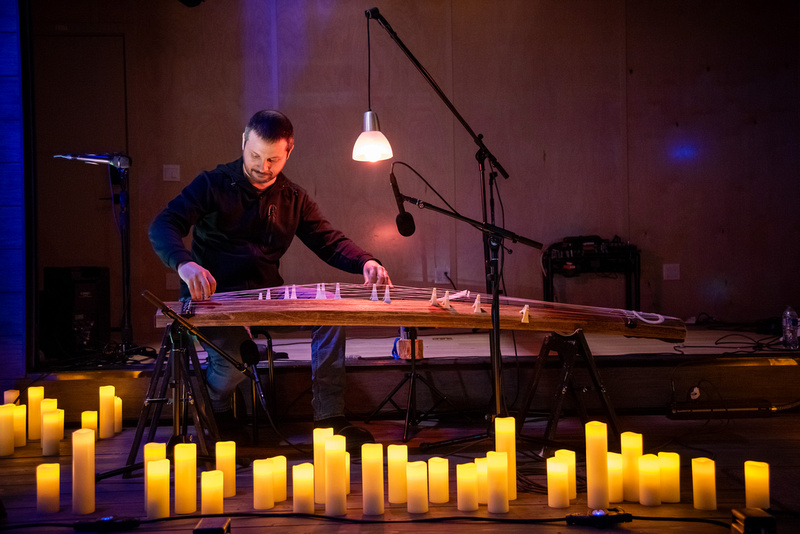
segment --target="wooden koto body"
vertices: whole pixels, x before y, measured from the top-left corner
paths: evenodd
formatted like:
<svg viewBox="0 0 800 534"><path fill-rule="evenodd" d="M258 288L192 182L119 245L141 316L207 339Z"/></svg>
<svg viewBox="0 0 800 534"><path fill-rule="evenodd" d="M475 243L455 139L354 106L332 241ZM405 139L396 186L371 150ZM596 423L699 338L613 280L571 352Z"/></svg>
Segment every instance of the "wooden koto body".
<svg viewBox="0 0 800 534"><path fill-rule="evenodd" d="M191 322L195 326L287 326L310 325L436 327L474 329L492 329L490 295L464 291L451 294L441 289L393 288L389 289L341 284L318 284L314 286L287 286L258 290L215 294L210 300L198 302L167 302L168 306ZM649 313L511 298L505 296L500 298L499 325L500 330L522 330L545 331L569 334L580 328L587 333L615 334L630 337L661 339L672 342L683 342L686 335L685 323L680 319ZM172 320L159 310L156 316L156 326L166 327ZM305 299L295 294L311 295ZM324 287L336 288L335 293Z"/></svg>

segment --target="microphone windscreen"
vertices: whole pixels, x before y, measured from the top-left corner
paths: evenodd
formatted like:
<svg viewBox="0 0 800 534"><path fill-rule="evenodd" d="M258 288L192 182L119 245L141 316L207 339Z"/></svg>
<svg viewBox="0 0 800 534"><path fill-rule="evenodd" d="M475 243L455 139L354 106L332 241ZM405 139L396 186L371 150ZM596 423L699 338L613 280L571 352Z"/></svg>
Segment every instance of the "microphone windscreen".
<svg viewBox="0 0 800 534"><path fill-rule="evenodd" d="M415 223L413 217L409 212L403 212L398 214L396 218L396 223L399 234L405 237L408 237L414 234L415 230Z"/></svg>

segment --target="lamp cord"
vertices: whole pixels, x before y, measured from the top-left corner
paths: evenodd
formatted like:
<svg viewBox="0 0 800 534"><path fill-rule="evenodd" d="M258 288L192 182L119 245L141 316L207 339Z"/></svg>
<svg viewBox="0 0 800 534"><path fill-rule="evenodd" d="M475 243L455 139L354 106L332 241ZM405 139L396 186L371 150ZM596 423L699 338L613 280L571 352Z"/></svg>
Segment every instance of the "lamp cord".
<svg viewBox="0 0 800 534"><path fill-rule="evenodd" d="M369 17L366 18L367 26L368 50L368 111L371 111L371 52L370 31L370 27L369 23L370 21Z"/></svg>

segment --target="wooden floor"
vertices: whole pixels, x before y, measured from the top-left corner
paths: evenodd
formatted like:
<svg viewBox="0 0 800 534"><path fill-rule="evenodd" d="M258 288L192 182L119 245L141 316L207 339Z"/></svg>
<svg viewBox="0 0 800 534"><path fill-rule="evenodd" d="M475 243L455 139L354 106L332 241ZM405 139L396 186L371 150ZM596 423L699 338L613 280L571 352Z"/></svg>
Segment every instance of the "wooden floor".
<svg viewBox="0 0 800 534"><path fill-rule="evenodd" d="M427 514L409 514L403 504L387 504L384 516L370 517L362 515L359 462L352 464L352 488L345 517L325 517L324 506L318 504L314 516L293 516L290 483L287 500L268 511L254 512L250 460L282 454L293 464L311 460L311 452L301 452L287 445L269 428L260 428L260 445L239 447L238 455L241 465L237 478L237 496L225 499L225 513L231 518L232 532L260 532L272 527L275 531L322 532L342 531L385 532L428 532L454 528L463 531L488 531L597 532L594 527L567 527L566 514L588 514L585 489L579 487L578 499L567 509L552 509L547 506L545 470L537 438L543 435L545 422L532 420L524 426L525 437L518 440L518 498L511 502L509 514L489 514L484 504L477 512L463 513L456 510L455 464L470 461L494 448L491 440L469 440L462 445L435 446L440 440L476 436L486 431L486 425L459 421L425 421L411 428L409 455L411 460L425 460L435 455L450 458L451 482L449 504L431 504ZM749 460L768 461L771 467L771 514L776 518L779 532L800 532L800 413L789 411L766 417L754 418L675 421L662 416L622 416L622 429L643 433L645 452L672 451L680 453L682 461L682 503L648 507L629 502L614 505L633 515L634 520L609 530L613 532L673 532L716 533L730 532L731 509L744 508L743 462ZM106 516L144 518L143 482L140 471L133 471L131 478L112 473L125 466L135 430L127 426L119 435L96 443L96 470L103 478L96 485L96 512L80 517L71 512L71 461L69 439L61 442L61 507L58 513L42 514L36 512L35 468L39 463L55 461L53 457L43 458L37 441L16 450L14 456L0 458L0 497L7 516L0 521L0 530L18 529L22 532L69 532L76 521L90 521ZM690 467L691 457L707 456L716 460L718 510L698 511L693 509ZM579 462L583 454L583 427L578 420L569 417L559 420L555 446L577 450ZM173 513L169 520L145 521L136 529L141 532L191 532L200 520L199 514L178 517ZM362 424L383 444L402 443L403 421L385 420ZM300 449L310 451L311 423L282 423L278 427L282 435ZM173 435L171 426L159 426L156 441L167 441ZM620 450L612 441L609 450ZM584 472L582 464L578 466L579 476Z"/></svg>

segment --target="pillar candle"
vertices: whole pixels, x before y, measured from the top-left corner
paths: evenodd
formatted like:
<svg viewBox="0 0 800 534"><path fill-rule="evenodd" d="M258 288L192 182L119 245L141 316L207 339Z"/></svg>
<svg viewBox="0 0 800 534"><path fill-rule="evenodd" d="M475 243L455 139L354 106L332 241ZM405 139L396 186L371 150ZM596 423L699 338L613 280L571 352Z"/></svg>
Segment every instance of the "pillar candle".
<svg viewBox="0 0 800 534"><path fill-rule="evenodd" d="M431 457L428 461L429 502L433 503L445 503L449 502L449 463L448 459L439 457Z"/></svg>
<svg viewBox="0 0 800 534"><path fill-rule="evenodd" d="M146 481L147 489L146 516L149 520L169 517L170 493L170 459L163 459L150 462Z"/></svg>
<svg viewBox="0 0 800 534"><path fill-rule="evenodd" d="M639 458L643 452L643 445L642 434L631 432L624 432L620 435L621 443L621 450L623 466L623 484L624 500L631 502L639 502Z"/></svg>
<svg viewBox="0 0 800 534"><path fill-rule="evenodd" d="M14 422L14 404L4 404L0 406L0 456L10 456L14 454L15 445Z"/></svg>
<svg viewBox="0 0 800 534"><path fill-rule="evenodd" d="M428 512L428 497L427 464L422 461L406 462L407 495L407 509L408 513L424 513Z"/></svg>
<svg viewBox="0 0 800 534"><path fill-rule="evenodd" d="M678 453L670 452L658 452L661 480L661 501L664 503L680 503L680 457Z"/></svg>
<svg viewBox="0 0 800 534"><path fill-rule="evenodd" d="M145 482L144 487L144 495L145 511L146 513L147 495L147 486L146 482L148 473L148 466L150 462L157 460L166 459L166 443L148 442L143 446L143 473Z"/></svg>
<svg viewBox="0 0 800 534"><path fill-rule="evenodd" d="M379 515L383 514L385 509L384 504L385 495L384 486L383 445L379 443L364 443L361 448L362 482L362 503L364 515Z"/></svg>
<svg viewBox="0 0 800 534"><path fill-rule="evenodd" d="M555 457L551 457L546 459L547 479L547 488L548 506L551 508L564 508L569 507L569 495L568 466L562 459Z"/></svg>
<svg viewBox="0 0 800 534"><path fill-rule="evenodd" d="M641 505L648 506L656 506L661 504L661 482L660 465L658 457L654 454L645 454L640 456L638 461L639 467L639 501Z"/></svg>
<svg viewBox="0 0 800 534"><path fill-rule="evenodd" d="M19 390L11 389L4 391L4 397L3 404L19 404Z"/></svg>
<svg viewBox="0 0 800 534"><path fill-rule="evenodd" d="M495 420L495 450L499 452L506 452L508 463L508 496L509 500L514 500L517 498L516 453L516 444L515 419L512 417L497 417Z"/></svg>
<svg viewBox="0 0 800 534"><path fill-rule="evenodd" d="M116 395L114 398L114 433L120 433L123 427L122 406L122 399Z"/></svg>
<svg viewBox="0 0 800 534"><path fill-rule="evenodd" d="M508 484L507 480L508 474L507 456L506 452L488 451L487 459L488 509L489 513L505 513L509 512Z"/></svg>
<svg viewBox="0 0 800 534"><path fill-rule="evenodd" d="M619 503L624 500L623 479L623 459L621 453L607 452L608 468L609 492L609 503Z"/></svg>
<svg viewBox="0 0 800 534"><path fill-rule="evenodd" d="M701 457L692 459L693 504L695 509L704 510L716 510L717 506L716 499L716 491L715 462L708 458Z"/></svg>
<svg viewBox="0 0 800 534"><path fill-rule="evenodd" d="M464 512L471 511L475 511L479 509L478 496L477 465L472 461L471 463L458 464L456 467L457 483L457 506L458 510Z"/></svg>
<svg viewBox="0 0 800 534"><path fill-rule="evenodd" d="M269 459L255 459L252 464L253 482L253 507L257 510L272 509L275 505L274 491L275 485L273 471L273 462L271 458Z"/></svg>
<svg viewBox="0 0 800 534"><path fill-rule="evenodd" d="M292 466L293 507L293 512L297 514L310 514L314 513L314 488L315 484L314 479L314 464L306 462Z"/></svg>
<svg viewBox="0 0 800 534"><path fill-rule="evenodd" d="M350 478L351 476L351 472L350 453L346 451L345 454L345 477L346 493L348 496L351 492L351 482Z"/></svg>
<svg viewBox="0 0 800 534"><path fill-rule="evenodd" d="M325 484L326 480L325 459L325 442L327 438L333 435L333 428L315 428L313 431L313 459L315 475L314 480L315 485L314 494L315 503L325 504Z"/></svg>
<svg viewBox="0 0 800 534"><path fill-rule="evenodd" d="M37 465L36 472L37 498L37 511L41 513L51 513L58 512L60 507L60 463L45 463Z"/></svg>
<svg viewBox="0 0 800 534"><path fill-rule="evenodd" d="M282 455L271 457L272 464L273 480L273 498L275 503L282 502L287 499L287 461L286 457Z"/></svg>
<svg viewBox="0 0 800 534"><path fill-rule="evenodd" d="M764 462L754 461L745 461L744 466L745 480L746 508L760 508L766 510L770 508L770 483L769 464Z"/></svg>
<svg viewBox="0 0 800 534"><path fill-rule="evenodd" d="M567 464L568 472L569 496L571 500L577 498L576 469L576 455L574 451L565 449L560 449L555 451L554 456Z"/></svg>
<svg viewBox="0 0 800 534"><path fill-rule="evenodd" d="M585 424L586 458L587 498L587 503L590 508L597 509L608 508L608 466L607 454L608 450L607 437L607 424L596 421L590 421Z"/></svg>
<svg viewBox="0 0 800 534"><path fill-rule="evenodd" d="M408 450L407 445L390 444L387 448L388 494L388 500L390 503L399 504L407 502L407 473L406 466L408 462Z"/></svg>
<svg viewBox="0 0 800 534"><path fill-rule="evenodd" d="M57 422L59 441L64 439L65 414L64 410L60 408L55 410L57 417Z"/></svg>
<svg viewBox="0 0 800 534"><path fill-rule="evenodd" d="M488 504L488 482L487 459L486 457L477 457L474 461L476 468L478 491L478 500L479 504Z"/></svg>
<svg viewBox="0 0 800 534"><path fill-rule="evenodd" d="M28 435L30 440L39 440L41 436L41 402L44 396L44 390L42 386L32 386L27 389L28 403Z"/></svg>
<svg viewBox="0 0 800 534"><path fill-rule="evenodd" d="M27 442L27 406L23 404L15 404L13 410L14 447L24 447Z"/></svg>
<svg viewBox="0 0 800 534"><path fill-rule="evenodd" d="M215 468L223 473L223 497L231 497L236 495L236 445L235 441L220 441L215 444Z"/></svg>
<svg viewBox="0 0 800 534"><path fill-rule="evenodd" d="M58 409L57 402L57 398L43 398L40 404L40 439L43 431L43 424L44 414L51 412L53 412Z"/></svg>
<svg viewBox="0 0 800 534"><path fill-rule="evenodd" d="M42 456L59 456L60 442L59 437L60 433L59 426L59 415L56 411L50 410L42 413L41 442Z"/></svg>
<svg viewBox="0 0 800 534"><path fill-rule="evenodd" d="M179 443L174 445L174 505L176 514L187 514L194 513L197 508L197 447L196 443Z"/></svg>
<svg viewBox="0 0 800 534"><path fill-rule="evenodd" d="M74 514L88 514L95 512L95 442L94 431L87 429L80 429L72 432L72 510Z"/></svg>
<svg viewBox="0 0 800 534"><path fill-rule="evenodd" d="M346 503L347 499L345 477L345 456L346 440L344 436L338 435L329 436L325 441L325 511L326 515L341 516L346 514Z"/></svg>
<svg viewBox="0 0 800 534"><path fill-rule="evenodd" d="M224 475L222 471L218 470L206 471L201 473L201 514L220 514L224 513Z"/></svg>
<svg viewBox="0 0 800 534"><path fill-rule="evenodd" d="M114 416L115 412L114 407L115 387L111 385L99 386L98 435L99 439L105 439L113 437L114 433Z"/></svg>
<svg viewBox="0 0 800 534"><path fill-rule="evenodd" d="M85 411L81 412L81 428L86 428L94 430L97 434L98 416L98 412L93 410L91 411Z"/></svg>

